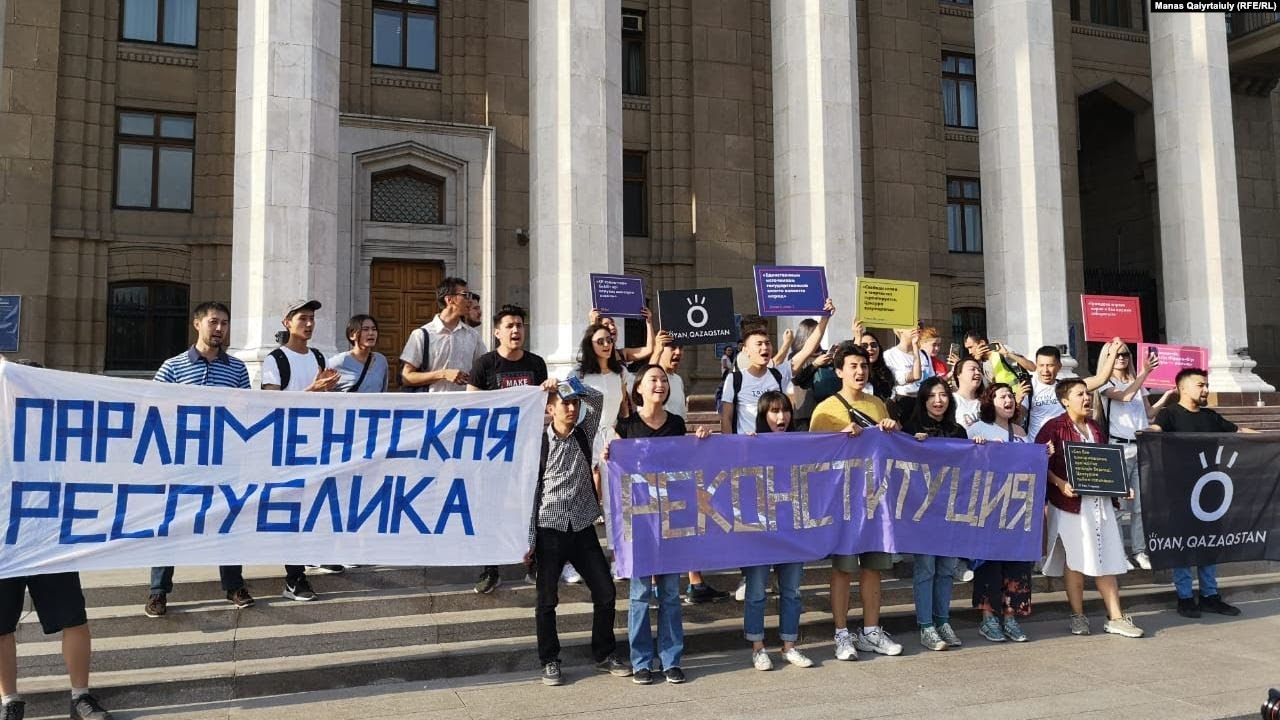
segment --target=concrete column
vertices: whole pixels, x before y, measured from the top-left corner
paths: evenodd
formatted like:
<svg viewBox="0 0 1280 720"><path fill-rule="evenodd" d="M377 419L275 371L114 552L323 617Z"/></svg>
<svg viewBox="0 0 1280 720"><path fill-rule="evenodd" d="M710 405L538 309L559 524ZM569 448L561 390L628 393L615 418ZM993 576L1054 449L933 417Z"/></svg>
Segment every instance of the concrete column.
<svg viewBox="0 0 1280 720"><path fill-rule="evenodd" d="M828 268L828 285L834 302L841 313L852 313L855 306L855 287L852 278L863 274L862 169L856 17L856 5L850 0L788 0L771 2L774 144L775 234L776 262L780 265L820 265Z"/></svg>
<svg viewBox="0 0 1280 720"><path fill-rule="evenodd" d="M311 345L327 353L334 352L337 325L346 321L346 310L338 308L336 263L340 0L274 0L240 3L238 12L232 282L232 345L255 377L259 362L276 346L272 336L281 328L282 308L290 298L318 299L322 304Z"/></svg>
<svg viewBox="0 0 1280 720"><path fill-rule="evenodd" d="M976 0L974 10L983 230L986 309L989 335L1026 354L1045 344L1062 345L1068 342L1068 321L1059 130L1054 47L1054 14L1051 0ZM1064 357L1064 366L1074 367L1074 360Z"/></svg>
<svg viewBox="0 0 1280 720"><path fill-rule="evenodd" d="M1225 26L1214 14L1152 13L1150 22L1158 192L1168 342L1208 347L1212 389L1219 393L1270 391L1274 389L1251 371L1257 365L1249 356L1230 84Z"/></svg>
<svg viewBox="0 0 1280 720"><path fill-rule="evenodd" d="M532 350L547 359L552 375L561 376L575 362L580 338L592 306L588 274L592 272L620 273L623 267L622 209L621 0L529 0L530 74L530 113L531 321Z"/></svg>

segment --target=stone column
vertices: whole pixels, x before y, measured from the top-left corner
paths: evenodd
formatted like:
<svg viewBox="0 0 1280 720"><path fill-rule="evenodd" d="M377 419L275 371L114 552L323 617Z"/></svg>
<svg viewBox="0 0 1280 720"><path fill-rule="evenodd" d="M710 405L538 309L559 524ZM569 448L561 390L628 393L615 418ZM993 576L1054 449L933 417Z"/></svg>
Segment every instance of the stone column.
<svg viewBox="0 0 1280 720"><path fill-rule="evenodd" d="M862 169L856 17L856 4L848 0L788 0L771 2L772 71L773 83L775 231L776 262L780 265L819 265L827 267L829 290L839 312L850 318L855 308L855 285L852 279L863 274Z"/></svg>
<svg viewBox="0 0 1280 720"><path fill-rule="evenodd" d="M1249 358L1231 98L1226 34L1220 17L1212 14L1152 13L1150 23L1159 209L1167 335L1169 342L1208 347L1212 389L1219 393L1248 393L1274 390L1251 371L1257 364Z"/></svg>
<svg viewBox="0 0 1280 720"><path fill-rule="evenodd" d="M622 208L621 0L529 0L530 73L530 113L531 333L533 350L547 360L553 375L561 376L575 362L579 343L592 305L588 274L622 272Z"/></svg>
<svg viewBox="0 0 1280 720"><path fill-rule="evenodd" d="M262 359L276 346L272 336L281 328L282 306L292 298L318 299L322 304L311 345L328 354L335 350L336 327L346 319L346 309L337 307L336 247L340 0L274 0L240 3L238 17L232 279L232 347L250 365L254 377Z"/></svg>
<svg viewBox="0 0 1280 720"><path fill-rule="evenodd" d="M1054 47L1054 13L1051 0L976 0L974 10L983 231L986 308L989 335L1026 354L1045 344L1060 345L1068 342L1068 321L1058 111ZM1064 366L1074 367L1074 360L1064 356Z"/></svg>

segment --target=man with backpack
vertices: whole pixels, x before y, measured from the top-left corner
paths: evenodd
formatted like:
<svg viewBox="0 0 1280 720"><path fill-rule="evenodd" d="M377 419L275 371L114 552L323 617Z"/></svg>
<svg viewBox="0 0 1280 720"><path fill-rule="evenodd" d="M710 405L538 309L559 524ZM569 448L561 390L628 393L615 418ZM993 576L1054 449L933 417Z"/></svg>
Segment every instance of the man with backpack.
<svg viewBox="0 0 1280 720"><path fill-rule="evenodd" d="M485 351L485 344L479 332L468 322L473 306L478 307L478 295L474 303L465 280L447 276L436 289L440 311L431 321L411 332L401 355L401 388L408 391L450 392L464 391L469 381L469 370Z"/></svg>
<svg viewBox="0 0 1280 720"><path fill-rule="evenodd" d="M261 386L263 390L326 392L333 390L337 385L339 378L337 371L327 368L327 362L322 352L308 345L315 327L315 311L321 308L321 302L314 300L297 300L285 304L283 323L288 336L287 340L264 359L261 372ZM306 567L302 565L285 565L286 579L283 597L298 601L312 601L317 597L306 576ZM331 571L341 571L341 566L324 566Z"/></svg>

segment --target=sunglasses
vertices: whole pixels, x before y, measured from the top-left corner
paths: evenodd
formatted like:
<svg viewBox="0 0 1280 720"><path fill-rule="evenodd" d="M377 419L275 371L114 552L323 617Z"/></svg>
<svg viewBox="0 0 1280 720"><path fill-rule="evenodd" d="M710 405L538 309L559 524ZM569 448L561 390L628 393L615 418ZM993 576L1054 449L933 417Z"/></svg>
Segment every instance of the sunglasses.
<svg viewBox="0 0 1280 720"><path fill-rule="evenodd" d="M608 337L594 339L593 341L597 346L604 347L611 346L615 344L615 342L612 338Z"/></svg>
<svg viewBox="0 0 1280 720"><path fill-rule="evenodd" d="M1131 357L1131 353L1126 351L1124 352L1120 352L1116 354L1117 359L1118 358L1126 358Z"/></svg>
<svg viewBox="0 0 1280 720"><path fill-rule="evenodd" d="M858 346L864 349L879 349L880 347L879 342L872 342L870 343L862 343Z"/></svg>

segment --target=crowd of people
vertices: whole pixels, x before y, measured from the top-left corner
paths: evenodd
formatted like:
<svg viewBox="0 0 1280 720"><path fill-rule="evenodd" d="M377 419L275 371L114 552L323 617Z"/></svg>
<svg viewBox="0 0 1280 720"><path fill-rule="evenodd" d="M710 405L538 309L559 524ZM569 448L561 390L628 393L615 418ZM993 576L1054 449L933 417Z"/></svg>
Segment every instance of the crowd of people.
<svg viewBox="0 0 1280 720"><path fill-rule="evenodd" d="M895 330L891 347L855 320L851 340L821 347L836 308L828 300L824 315L785 332L777 349L762 317L748 317L742 323L740 344L724 350L718 400L720 433L754 435L770 432L907 433L923 444L946 438L1045 445L1048 467L1043 574L1063 578L1071 610L1069 632L1088 636L1092 628L1083 606L1085 577L1093 578L1107 611L1103 632L1136 639L1144 633L1123 611L1116 577L1134 568L1151 569L1141 519L1135 443L1139 432L1246 432L1207 408L1207 372L1184 369L1172 389L1153 402L1143 384L1159 360L1138 357L1118 338L1104 345L1093 376L1060 378L1062 350L1049 344L1026 356L973 330L942 355L939 333L926 326ZM400 357L398 385L405 392L481 392L520 386L540 386L547 394L547 417L525 563L536 590L537 649L545 685L563 683L556 619L560 582L585 583L593 605L591 648L597 670L641 682L684 683L682 606L728 599L698 573L629 578L628 659L619 658L614 630L616 594L612 571L594 525L601 521L601 469L614 439L710 435L702 425L689 432L686 388L678 372L683 351L645 315L646 337L641 348L619 348L617 323L593 310L581 339L576 385L561 385L541 357L525 349L527 315L519 306L503 305L493 314L493 346L480 334L481 302L461 278L445 278L438 288L439 314L410 334ZM950 617L955 582L972 581L971 606L982 613L977 633L988 642L1028 641L1018 620L1031 614L1033 563L929 555L910 556L919 643L931 651L959 647L963 642ZM283 307L279 346L262 361L261 390L295 392L386 392L391 384L389 361L377 351L379 324L370 314L353 315L346 327L347 350L328 358L310 344L320 302L300 299ZM0 720L22 720L24 704L17 692L15 631L28 589L45 633L63 632L63 649L73 688L71 718L108 720L111 716L88 691L90 640L79 576L66 573L0 580ZM899 656L904 648L881 626L881 576L903 559L881 551L809 559L830 561L830 598L835 658L851 662L860 652ZM774 667L765 642L764 614L771 573L777 585L781 658L795 667L811 667L813 661L798 649L803 562L743 568L735 598L743 603L743 630L755 669ZM157 382L251 389L247 366L226 351L231 311L221 303L206 301L193 310L196 342L157 369ZM1065 469L1063 442L1111 443L1123 446L1129 480L1127 550L1119 501L1075 493ZM1219 594L1213 565L1173 571L1180 615L1239 614ZM309 575L345 571L346 565L285 565L282 596L301 603L318 599ZM173 587L173 567L153 567L145 615L164 617ZM219 575L227 601L241 609L255 605L239 566L222 566ZM502 583L498 567L481 568L474 591L490 594ZM852 578L858 574L862 627L849 628ZM650 624L650 602L657 604L657 638Z"/></svg>

